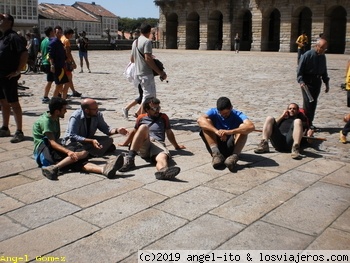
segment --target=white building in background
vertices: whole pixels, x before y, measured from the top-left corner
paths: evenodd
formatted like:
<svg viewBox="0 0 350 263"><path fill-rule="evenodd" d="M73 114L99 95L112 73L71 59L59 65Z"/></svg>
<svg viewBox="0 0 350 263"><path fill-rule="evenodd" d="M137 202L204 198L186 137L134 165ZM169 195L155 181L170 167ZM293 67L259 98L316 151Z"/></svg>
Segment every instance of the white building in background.
<svg viewBox="0 0 350 263"><path fill-rule="evenodd" d="M16 31L20 31L23 33L33 31L33 27L38 25L38 0L0 0L0 13L6 13L10 14L15 18L14 29Z"/></svg>
<svg viewBox="0 0 350 263"><path fill-rule="evenodd" d="M76 32L86 31L89 38L92 39L99 39L107 37L106 31L107 29L112 37L116 37L118 33L118 17L106 9L94 2L89 3L81 2L76 2L71 5L64 5L45 3L38 4L38 0L0 0L0 13L8 13L15 17L14 31L21 31L23 34L27 32L33 32L36 27L39 33L44 37L44 28L47 26L53 26L60 25L64 30L67 26L78 31Z"/></svg>

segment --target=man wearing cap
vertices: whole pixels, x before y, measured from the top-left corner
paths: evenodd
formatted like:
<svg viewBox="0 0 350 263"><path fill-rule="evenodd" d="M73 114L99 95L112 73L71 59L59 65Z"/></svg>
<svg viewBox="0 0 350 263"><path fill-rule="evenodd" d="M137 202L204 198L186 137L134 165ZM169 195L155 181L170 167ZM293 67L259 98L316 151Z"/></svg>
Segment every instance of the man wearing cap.
<svg viewBox="0 0 350 263"><path fill-rule="evenodd" d="M22 109L18 97L18 80L20 77L21 70L26 65L28 58L28 52L24 43L19 35L12 29L14 24L14 18L9 14L0 14L0 30L3 34L0 38L0 101L2 113L3 123L2 127L0 129L0 137L5 137L10 136L9 123L11 108L13 112L17 128L13 138L11 140L12 143L17 143L24 140L24 135L22 129Z"/></svg>

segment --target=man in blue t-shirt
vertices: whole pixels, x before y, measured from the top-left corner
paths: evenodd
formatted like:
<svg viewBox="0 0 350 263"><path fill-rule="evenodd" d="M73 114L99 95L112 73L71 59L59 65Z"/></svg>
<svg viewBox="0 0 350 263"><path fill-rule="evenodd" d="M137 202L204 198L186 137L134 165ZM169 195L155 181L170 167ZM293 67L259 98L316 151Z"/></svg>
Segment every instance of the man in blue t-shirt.
<svg viewBox="0 0 350 263"><path fill-rule="evenodd" d="M233 109L231 102L227 97L220 97L217 101L217 107L209 109L206 113L199 117L197 121L201 129L200 135L202 138L209 152L212 156L212 164L215 170L225 165L231 172L233 172L242 150L247 140L248 134L254 130L255 128L254 124L240 111Z"/></svg>

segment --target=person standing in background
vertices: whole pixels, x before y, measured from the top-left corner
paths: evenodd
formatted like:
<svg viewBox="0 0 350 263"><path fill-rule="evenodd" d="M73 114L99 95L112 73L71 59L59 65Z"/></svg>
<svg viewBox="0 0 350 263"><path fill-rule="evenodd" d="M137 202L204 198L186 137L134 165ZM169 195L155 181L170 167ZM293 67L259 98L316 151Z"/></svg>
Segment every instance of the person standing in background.
<svg viewBox="0 0 350 263"><path fill-rule="evenodd" d="M298 46L298 56L297 63L299 64L300 59L301 55L303 55L305 53L307 44L308 44L308 38L305 31L303 31L301 35L297 38L296 43Z"/></svg>
<svg viewBox="0 0 350 263"><path fill-rule="evenodd" d="M77 38L76 43L78 47L79 51L80 65L81 69L79 73L83 73L83 59L84 59L89 73L91 73L89 65L90 65L88 58L88 43L89 41L87 37L86 39L86 32L84 31L82 31L79 38Z"/></svg>
<svg viewBox="0 0 350 263"><path fill-rule="evenodd" d="M49 26L44 29L45 35L46 35L45 39L41 42L40 51L41 49L42 59L42 71L47 74L47 82L44 89L44 95L42 99L42 103L48 103L50 99L48 97L52 84L54 80L54 75L50 70L50 63L48 59L49 55L49 46L50 42L55 36L53 28Z"/></svg>
<svg viewBox="0 0 350 263"><path fill-rule="evenodd" d="M14 30L13 32L14 18L9 14L0 14L0 30L2 34L0 38L0 102L3 120L3 124L0 130L0 137L6 137L10 136L9 123L11 109L12 109L17 128L13 138L11 139L11 143L17 143L24 140L24 135L22 129L22 110L18 96L18 79L20 78L21 70L26 65L28 58L28 53L25 44L19 35Z"/></svg>
<svg viewBox="0 0 350 263"><path fill-rule="evenodd" d="M239 53L240 45L240 38L238 33L236 33L236 35L234 39L235 43L235 52L238 53Z"/></svg>

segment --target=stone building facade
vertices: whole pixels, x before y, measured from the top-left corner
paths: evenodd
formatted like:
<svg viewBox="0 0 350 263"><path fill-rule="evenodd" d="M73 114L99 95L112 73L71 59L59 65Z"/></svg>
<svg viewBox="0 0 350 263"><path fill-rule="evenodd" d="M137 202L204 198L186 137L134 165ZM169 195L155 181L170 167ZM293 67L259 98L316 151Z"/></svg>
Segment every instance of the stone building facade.
<svg viewBox="0 0 350 263"><path fill-rule="evenodd" d="M170 49L229 50L234 50L234 38L237 32L241 37L241 50L293 52L297 50L296 39L305 30L309 38L309 48L322 31L329 43L328 52L341 54L350 52L350 23L348 17L350 13L350 0L154 0L155 4L160 7L159 36L160 47Z"/></svg>

